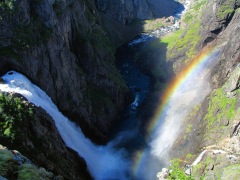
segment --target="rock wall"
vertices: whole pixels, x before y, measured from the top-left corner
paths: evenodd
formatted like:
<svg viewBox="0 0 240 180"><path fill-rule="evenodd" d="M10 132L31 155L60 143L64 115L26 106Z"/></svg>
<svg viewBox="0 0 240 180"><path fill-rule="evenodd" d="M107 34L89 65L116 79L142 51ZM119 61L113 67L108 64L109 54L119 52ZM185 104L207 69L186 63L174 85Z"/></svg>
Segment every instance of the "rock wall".
<svg viewBox="0 0 240 180"><path fill-rule="evenodd" d="M230 76L235 67L240 61L239 47L239 43L240 37L238 32L239 30L239 25L240 19L239 14L240 0L235 0L221 1L219 0L214 2L208 1L206 5L206 9L201 23L205 25L201 27L200 33L201 35L201 41L199 42L200 46L204 46L208 43L212 42L213 40L217 40L217 44L222 44L220 43L226 42L225 48L222 53L221 62L216 66L217 71L213 71L212 75L213 83L215 88L222 86Z"/></svg>
<svg viewBox="0 0 240 180"><path fill-rule="evenodd" d="M1 145L0 146L0 165L1 163L0 170L0 178L5 180L6 178L11 180L22 179L30 178L31 179L57 179L61 178L60 176L56 176L51 172L47 172L43 167L39 168L32 164L30 160L15 150L10 150L5 147Z"/></svg>
<svg viewBox="0 0 240 180"><path fill-rule="evenodd" d="M183 163L189 163L193 158L186 158L186 154L190 155L200 151L206 148L207 151L200 163L192 168L192 176L197 179L202 176L207 179L217 179L215 178L225 179L234 178L240 175L238 170L240 161L239 156L239 109L240 105L239 96L239 82L240 72L239 68L240 58L240 37L239 33L240 25L240 1L236 0L219 0L215 1L206 1L206 4L202 8L200 32L199 30L200 39L195 48L200 49L208 44L212 44L214 46L223 45L223 49L217 59L214 59L218 62L215 67L209 70L211 72L212 88L211 94L202 102L195 107L186 119L182 131L173 148L173 156L183 157L186 161Z"/></svg>
<svg viewBox="0 0 240 180"><path fill-rule="evenodd" d="M122 111L126 103L129 96L129 91L114 64L114 48L102 27L102 23L94 4L93 0L87 0L83 1L75 0L37 0L33 1L25 0L10 1L10 3L1 2L0 11L1 11L0 26L0 68L1 74L11 69L13 69L20 72L28 77L48 94L63 113L80 125L84 133L97 142L104 140L109 132L112 123L118 120L118 113Z"/></svg>
<svg viewBox="0 0 240 180"><path fill-rule="evenodd" d="M18 94L9 95L10 101L8 107L1 98L1 109L5 114L7 118L1 120L1 128L3 122L9 121L13 125L10 125L10 133L15 134L12 136L1 131L0 136L0 141L2 145L6 146L10 149L16 149L28 158L24 158L15 151L13 151L15 158L11 153L7 153L10 159L1 159L7 156L1 154L1 144L0 147L0 176L11 179L17 179L16 175L20 179L26 179L19 177L29 175L28 179L36 178L41 179L42 174L32 163L39 167L43 167L48 171L52 172L56 175L60 175L65 179L73 179L77 180L82 179L92 179L87 169L87 166L84 160L74 151L66 146L60 136L52 118L41 108L27 102L25 98ZM32 115L26 114L18 110L16 111L7 109L8 108L11 103L12 108L16 110L16 106L20 106L20 104L16 105L11 100L20 98L21 106L25 108L25 112L29 112L32 108ZM51 177L46 177L44 178L54 179L57 177L47 173L43 173L47 175L51 175ZM8 119L15 118L13 122ZM36 177L32 177L35 173ZM15 114L10 114L14 111Z"/></svg>
<svg viewBox="0 0 240 180"><path fill-rule="evenodd" d="M177 2L173 0L121 0L123 1L115 0L95 0L96 5L99 11L100 11L112 18L121 22L124 24L128 24L137 19L141 19L142 20L156 18L167 16L170 16L174 14L179 11L179 8L183 8L180 3Z"/></svg>

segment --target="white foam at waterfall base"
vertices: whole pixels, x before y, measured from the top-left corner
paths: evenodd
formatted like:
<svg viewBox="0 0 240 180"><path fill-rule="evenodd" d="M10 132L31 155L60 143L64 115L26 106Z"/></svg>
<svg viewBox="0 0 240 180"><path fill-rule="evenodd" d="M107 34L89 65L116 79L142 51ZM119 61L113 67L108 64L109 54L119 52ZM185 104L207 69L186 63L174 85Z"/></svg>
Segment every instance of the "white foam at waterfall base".
<svg viewBox="0 0 240 180"><path fill-rule="evenodd" d="M66 118L58 109L47 94L35 85L30 82L26 77L14 71L11 71L2 77L7 84L0 84L0 90L7 92L13 92L21 94L25 97L31 102L37 106L41 106L50 115L51 115L60 134L66 145L76 151L80 156L84 158L86 162L91 174L96 180L109 179L120 179L122 180L127 179L127 169L129 169L130 163L124 159L124 151L119 150L115 150L110 144L106 146L99 146L95 145L88 139L84 136L80 128Z"/></svg>

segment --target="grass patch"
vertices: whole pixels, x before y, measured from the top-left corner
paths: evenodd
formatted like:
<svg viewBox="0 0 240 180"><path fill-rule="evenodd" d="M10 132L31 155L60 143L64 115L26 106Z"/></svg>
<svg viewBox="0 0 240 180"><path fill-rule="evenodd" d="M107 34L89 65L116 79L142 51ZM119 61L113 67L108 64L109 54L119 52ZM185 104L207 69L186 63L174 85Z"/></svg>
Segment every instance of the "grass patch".
<svg viewBox="0 0 240 180"><path fill-rule="evenodd" d="M18 180L28 180L26 179L36 180L43 179L40 175L40 173L39 173L37 168L30 164L24 164L20 166L20 170L18 172Z"/></svg>
<svg viewBox="0 0 240 180"><path fill-rule="evenodd" d="M14 169L14 166L12 161L13 157L13 154L9 151L4 149L0 149L0 175L5 177L8 176L9 173L13 173L11 171L11 169Z"/></svg>
<svg viewBox="0 0 240 180"><path fill-rule="evenodd" d="M227 0L225 1L224 1L222 5L218 8L217 13L217 18L222 19L226 18L227 15L232 13L235 10L234 7L235 0Z"/></svg>
<svg viewBox="0 0 240 180"><path fill-rule="evenodd" d="M199 11L202 6L202 5L206 4L206 0L202 0L198 1L193 7L194 12L195 11Z"/></svg>
<svg viewBox="0 0 240 180"><path fill-rule="evenodd" d="M175 159L171 161L171 164L169 168L170 172L169 177L168 175L168 180L176 179L185 180L192 180L194 179L190 176L186 175L184 169L180 167L181 160L179 159Z"/></svg>
<svg viewBox="0 0 240 180"><path fill-rule="evenodd" d="M144 26L143 30L144 28L143 32L145 32L154 31L163 26L165 26L164 20L162 19L153 19L151 20L145 20L144 22Z"/></svg>
<svg viewBox="0 0 240 180"><path fill-rule="evenodd" d="M221 88L219 89L217 89L212 95L209 104L208 108L208 112L205 117L204 119L207 121L207 128L210 129L214 123L215 121L220 122L225 118L229 120L232 120L236 114L235 106L237 101L237 99L233 98L228 98L223 92Z"/></svg>
<svg viewBox="0 0 240 180"><path fill-rule="evenodd" d="M161 42L164 43L168 44L168 49L171 49L176 46L178 38L179 40L181 36L184 32L184 29L180 29L174 32L169 34L161 39Z"/></svg>
<svg viewBox="0 0 240 180"><path fill-rule="evenodd" d="M161 39L161 42L166 43L168 44L168 48L167 59L169 59L176 53L175 50L179 51L184 50L186 50L186 55L188 60L189 59L193 58L196 54L196 46L200 39L199 33L200 25L200 21L199 20L195 21L190 21L187 29L180 29L166 36ZM173 51L175 52L170 52Z"/></svg>
<svg viewBox="0 0 240 180"><path fill-rule="evenodd" d="M194 157L193 154L190 153L186 155L187 160L188 159L192 159Z"/></svg>
<svg viewBox="0 0 240 180"><path fill-rule="evenodd" d="M167 59L169 59L174 56L175 53L176 55L176 51L185 51L186 53L186 59L190 59L194 57L196 54L196 47L200 39L200 37L199 32L201 23L200 25L199 13L200 9L206 2L206 0L201 0L203 1L197 1L185 15L182 20L187 24L185 27L178 30L166 36L161 39L161 42L166 43L168 44Z"/></svg>

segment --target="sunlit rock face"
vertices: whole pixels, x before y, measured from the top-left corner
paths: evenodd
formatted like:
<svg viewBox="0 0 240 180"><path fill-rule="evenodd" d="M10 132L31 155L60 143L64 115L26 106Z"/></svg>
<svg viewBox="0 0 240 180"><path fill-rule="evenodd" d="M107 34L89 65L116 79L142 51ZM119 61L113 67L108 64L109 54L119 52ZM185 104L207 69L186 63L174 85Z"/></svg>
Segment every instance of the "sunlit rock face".
<svg viewBox="0 0 240 180"><path fill-rule="evenodd" d="M140 19L142 20L147 19L163 17L167 17L172 15L178 11L182 6L181 4L173 0L125 0L121 1L117 0L95 0L96 5L98 10L102 12L112 18L121 22L125 24L131 23L133 20Z"/></svg>
<svg viewBox="0 0 240 180"><path fill-rule="evenodd" d="M238 81L239 73L240 54L239 50L240 46L239 42L240 40L239 32L240 24L240 20L239 1L224 1L218 0L216 1L207 1L201 20L200 35L199 48L206 46L206 44L214 44L215 47L223 43L223 47L217 59L218 63L214 67L209 70L210 74L211 90L212 94L197 106L195 108L196 112L192 114L189 114L189 119L185 125L192 124L192 130L187 133L186 127L181 129L182 133L177 140L178 143L174 145L177 150L172 149L175 153L184 154L191 152L199 151L199 147L203 148L217 144L221 144L221 141L229 141L229 137L233 131L237 118L239 115L237 110L239 107L239 97L234 90ZM216 118L212 125L209 125L209 121L207 121L207 115L211 114L209 109L213 108L212 103L219 104L219 103L214 102L216 95L216 91L221 92L221 98L217 97L221 102L224 99L237 100L236 104L228 102L235 107L236 113L235 117L232 117L228 119L224 117L216 120L224 112L224 108L220 108L216 106L217 111L214 111L214 117ZM222 11L222 7L226 8L225 3L228 2L229 11ZM217 146L217 148L224 149L222 145ZM187 136L189 136L185 139L180 137ZM226 162L224 159L221 164ZM209 139L204 137L211 137ZM229 108L227 105L227 111ZM221 127L225 127L222 130ZM236 153L233 150L232 153ZM233 140L238 143L238 141Z"/></svg>
<svg viewBox="0 0 240 180"><path fill-rule="evenodd" d="M108 134L112 124L118 120L118 113L122 111L126 103L129 91L114 64L114 48L102 27L100 18L98 14L93 0L81 1L73 0L57 1L51 0L31 1L21 0L14 3L10 6L1 6L0 34L1 38L0 43L0 64L1 74L11 69L16 70L24 74L43 89L50 96L60 109L64 113L81 126L86 135L98 142L106 138Z"/></svg>

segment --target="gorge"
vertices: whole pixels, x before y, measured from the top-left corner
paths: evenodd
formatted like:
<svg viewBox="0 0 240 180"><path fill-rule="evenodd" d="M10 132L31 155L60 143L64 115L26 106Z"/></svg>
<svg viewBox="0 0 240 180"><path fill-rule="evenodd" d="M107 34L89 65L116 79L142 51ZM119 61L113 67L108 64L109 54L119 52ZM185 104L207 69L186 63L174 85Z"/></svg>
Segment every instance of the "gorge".
<svg viewBox="0 0 240 180"><path fill-rule="evenodd" d="M21 164L10 155L6 148L0 147L0 178L15 179L32 179L35 173L38 178L59 179L154 179L163 167L169 167L171 171L165 178L174 179L201 179L233 179L239 177L240 140L239 133L239 101L240 23L240 0L194 0L190 1L140 0L135 1L71 0L40 0L36 1L20 0L7 0L0 3L1 19L0 41L1 103L1 126L0 143L10 149L17 149L26 156L38 167L42 167L55 174L43 173L28 161ZM176 16L183 8L182 2L187 9L178 21ZM191 164L185 174L182 167L187 164ZM204 151L195 162L194 159ZM26 114L22 110L22 106L26 110ZM163 18L170 15L174 17Z"/></svg>

